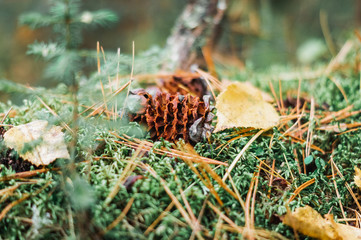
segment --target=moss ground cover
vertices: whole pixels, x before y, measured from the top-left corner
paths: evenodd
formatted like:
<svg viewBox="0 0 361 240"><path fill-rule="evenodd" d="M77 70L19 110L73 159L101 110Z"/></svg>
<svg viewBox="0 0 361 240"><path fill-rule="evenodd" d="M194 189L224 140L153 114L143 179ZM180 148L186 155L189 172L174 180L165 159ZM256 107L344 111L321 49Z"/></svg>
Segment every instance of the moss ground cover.
<svg viewBox="0 0 361 240"><path fill-rule="evenodd" d="M72 160L60 159L48 166L37 168L18 162L16 168L6 161L7 157L16 158L16 152L11 153L2 145L0 186L1 192L0 235L2 239L60 238L103 239L158 239L213 238L236 239L240 237L262 239L294 239L296 235L292 229L282 223L282 216L288 211L307 204L322 214L332 213L338 222L355 225L360 209L358 190L353 181L354 167L361 164L361 133L359 129L360 89L360 76L357 66L360 43L352 39L352 47L343 58L324 66L318 66L308 71L282 68L256 72L249 68L242 72L219 66L220 78L227 78L236 81L250 81L266 92L275 93L275 104L282 119L280 125L262 134L249 146L222 185L220 179L225 176L228 167L258 130L231 129L212 134L210 138L196 144L194 148L199 155L228 164L228 166L198 162L187 159L172 152L180 144L163 141L152 142L144 129L136 123L128 123L124 117L121 121L112 108L126 96L126 90L113 99L108 100L108 111L103 107L104 113L84 111L100 98L88 96L101 96L101 88L97 78L88 81L95 86L92 90L79 84L77 118L72 115L74 109L73 96L67 93L61 85L54 90L30 89L20 85L2 84L4 90L27 94L31 96L22 105L0 104L4 127L29 122L36 119L45 119L54 124L66 123L77 128L77 137ZM70 145L74 137L69 131L65 130L67 140ZM126 84L126 78L120 78L120 84ZM5 115L11 107L13 115ZM134 86L143 83L135 81ZM308 237L300 235L301 240ZM132 137L123 139L123 135Z"/></svg>
<svg viewBox="0 0 361 240"><path fill-rule="evenodd" d="M81 50L81 30L88 26L108 26L118 19L112 12L101 10L84 14L80 9L80 1L54 1L48 14L29 14L22 17L21 22L33 28L52 27L57 37L56 42L31 44L28 53L47 60L46 76L58 82L55 88L30 87L0 79L0 91L15 96L17 104L10 102L0 104L0 239L243 239L310 239L282 223L285 213L307 204L322 214L333 214L336 221L358 227L361 208L359 201L359 190L353 181L354 168L361 165L361 130L360 41L355 37L347 41L336 56L328 63L320 63L304 68L275 66L259 71L248 65L242 69L217 63L215 69L223 83L230 81L250 82L273 97L273 105L281 117L278 125L266 131L248 128L233 128L214 133L192 146L182 140L171 142L162 139L152 140L146 127L129 120L124 109L137 107L137 101L129 96L130 90L155 85L160 76L160 66L165 53L156 48L135 56L105 52L98 42L97 51ZM18 153L6 147L3 140L3 133L13 126L40 120L48 120L49 125L62 126L70 155L70 159L58 159L49 165L36 167L20 158ZM198 70L201 74L218 96L217 88L206 73ZM88 68L96 63L98 69L93 74ZM212 125L218 121L214 117Z"/></svg>

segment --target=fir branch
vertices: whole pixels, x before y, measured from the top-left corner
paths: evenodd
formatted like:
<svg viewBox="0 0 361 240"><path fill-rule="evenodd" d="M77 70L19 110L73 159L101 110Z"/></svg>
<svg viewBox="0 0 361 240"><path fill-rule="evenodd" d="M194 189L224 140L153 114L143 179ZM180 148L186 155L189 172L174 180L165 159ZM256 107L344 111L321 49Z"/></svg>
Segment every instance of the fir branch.
<svg viewBox="0 0 361 240"><path fill-rule="evenodd" d="M79 19L75 19L81 23L91 26L95 26L108 27L110 23L111 24L118 21L118 19L117 15L112 12L108 10L99 10L97 11L89 12L91 11L85 11L80 15Z"/></svg>
<svg viewBox="0 0 361 240"><path fill-rule="evenodd" d="M77 51L71 51L67 50L63 54L56 57L50 63L45 71L45 76L51 78L56 79L68 84L73 84L74 78L77 72L80 71L81 67L81 59L76 52Z"/></svg>
<svg viewBox="0 0 361 240"><path fill-rule="evenodd" d="M13 93L25 93L27 94L31 92L33 90L29 90L31 89L25 87L24 85L16 83L15 82L4 79L0 79L0 92Z"/></svg>
<svg viewBox="0 0 361 240"><path fill-rule="evenodd" d="M58 43L49 43L39 42L41 43L36 42L28 46L28 49L27 54L29 54L41 57L45 59L51 59L64 53L65 49L57 44Z"/></svg>
<svg viewBox="0 0 361 240"><path fill-rule="evenodd" d="M27 13L29 14L24 14L20 16L19 21L21 25L26 25L33 29L35 29L43 27L47 27L52 25L58 22L58 19L55 19L51 16L47 16L37 13Z"/></svg>
<svg viewBox="0 0 361 240"><path fill-rule="evenodd" d="M79 15L80 7L80 1L78 0L63 0L59 1L52 1L53 3L52 7L50 8L50 12L53 17L59 19L61 19L66 22L74 18L78 15Z"/></svg>
<svg viewBox="0 0 361 240"><path fill-rule="evenodd" d="M35 88L30 88L22 84L12 81L5 79L0 79L0 92L7 93L26 94L46 94L50 93L48 92L43 88L39 87Z"/></svg>

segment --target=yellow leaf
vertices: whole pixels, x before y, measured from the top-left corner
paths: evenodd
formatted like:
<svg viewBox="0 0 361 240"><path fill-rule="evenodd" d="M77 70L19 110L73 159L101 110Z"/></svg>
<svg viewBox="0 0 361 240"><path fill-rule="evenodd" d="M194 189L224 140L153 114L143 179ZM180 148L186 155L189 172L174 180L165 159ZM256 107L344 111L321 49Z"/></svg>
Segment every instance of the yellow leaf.
<svg viewBox="0 0 361 240"><path fill-rule="evenodd" d="M221 131L225 129L236 127L250 127L260 129L267 129L277 125L279 121L279 116L274 107L263 99L261 91L249 84L238 82L233 82L217 97L216 105L218 121L216 127L215 132Z"/></svg>
<svg viewBox="0 0 361 240"><path fill-rule="evenodd" d="M261 90L256 88L251 82L247 81L245 82L241 82L245 84L246 84L248 88L251 88L255 90L253 91L259 91L261 95L263 100L270 103L273 103L274 101L273 97L269 94Z"/></svg>
<svg viewBox="0 0 361 240"><path fill-rule="evenodd" d="M354 180L356 185L361 189L361 170L359 168L355 167L355 173Z"/></svg>
<svg viewBox="0 0 361 240"><path fill-rule="evenodd" d="M70 158L67 148L64 141L64 133L61 132L62 127L56 126L48 127L48 122L44 120L37 120L26 124L17 126L10 129L4 134L4 140L7 147L15 149L23 159L30 161L33 164L37 166L42 165L47 165L53 161L58 158ZM31 143L35 144L28 152L22 153L23 150L26 145Z"/></svg>
<svg viewBox="0 0 361 240"><path fill-rule="evenodd" d="M305 235L315 238L323 240L352 240L361 239L361 229L346 225L334 222L332 215L326 215L326 219L321 216L317 211L313 209L309 206L304 206L306 207L297 208L294 212L290 212L286 214L283 220L283 223L291 227Z"/></svg>

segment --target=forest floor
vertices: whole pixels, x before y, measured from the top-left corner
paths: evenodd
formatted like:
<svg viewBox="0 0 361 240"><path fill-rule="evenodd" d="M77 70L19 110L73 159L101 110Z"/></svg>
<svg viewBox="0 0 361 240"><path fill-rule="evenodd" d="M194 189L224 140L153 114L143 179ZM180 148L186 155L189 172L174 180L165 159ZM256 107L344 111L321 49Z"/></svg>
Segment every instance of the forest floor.
<svg viewBox="0 0 361 240"><path fill-rule="evenodd" d="M47 120L49 124L62 126L71 159L59 159L47 165L37 167L21 159L16 152L9 150L1 137L2 149L0 163L0 239L56 239L60 238L99 239L237 239L242 236L246 239L308 239L312 237L323 239L344 239L343 227L347 225L349 232L355 231L354 236L359 236L361 206L359 202L359 190L354 181L355 167L361 166L361 126L360 43L356 38L345 43L340 52L328 64L320 64L304 69L296 69L289 67L276 67L259 73L247 67L241 70L227 66L216 67L222 82L208 81L216 96L223 90L218 84L229 82L250 82L273 99L272 104L281 118L273 128L261 130L253 128L227 128L208 135L206 139L192 145L179 141L152 140L146 130L138 123L121 120L117 111L114 91L102 100L112 83L107 87L96 82L80 84L75 106L74 95L68 93L62 85L52 90L36 88L2 82L2 90L27 94L28 98L19 106L9 103L0 104L1 136L11 127L41 119ZM143 84L142 79L146 78L148 86L156 76L134 75L134 86ZM292 213L307 205L318 212L320 216L308 209L301 219ZM120 89L125 94L130 83L125 76ZM204 78L210 77L208 73L201 72ZM212 124L216 125L218 118L214 118Z"/></svg>

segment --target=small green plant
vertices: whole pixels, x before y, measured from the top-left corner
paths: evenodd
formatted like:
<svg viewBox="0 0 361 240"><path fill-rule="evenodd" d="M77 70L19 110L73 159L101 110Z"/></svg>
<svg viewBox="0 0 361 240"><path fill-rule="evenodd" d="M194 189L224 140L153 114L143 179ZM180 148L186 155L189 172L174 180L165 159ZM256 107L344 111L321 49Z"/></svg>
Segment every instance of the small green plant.
<svg viewBox="0 0 361 240"><path fill-rule="evenodd" d="M49 62L48 66L45 72L47 77L61 81L69 85L76 85L76 79L81 77L83 67L86 62L84 57L95 56L94 51L85 51L78 48L82 42L82 30L88 28L93 28L98 26L103 27L108 27L118 20L117 16L112 12L108 10L88 11L81 11L81 0L55 0L49 2L51 6L49 10L49 14L31 13L22 15L19 22L28 26L34 29L45 27L52 27L54 34L54 39L51 39L49 43L36 42L29 46L28 54L32 54L43 58Z"/></svg>
<svg viewBox="0 0 361 240"><path fill-rule="evenodd" d="M58 87L51 89L37 88L31 89L19 84L0 82L0 89L10 92L24 92L32 96L20 106L0 103L0 113L6 113L11 106L17 114L4 118L4 125L16 125L44 118L54 125L70 125L70 130L65 127L66 139L73 151L72 160L60 159L42 169L26 166L28 169L13 169L9 163L0 166L0 239L170 239L187 239L200 236L206 239L217 238L239 239L247 236L241 232L250 225L265 239L295 239L293 229L282 224L281 217L288 210L309 204L322 214L331 213L338 218L353 218L358 207L345 184L356 190L352 184L353 168L361 164L361 130L356 128L349 132L337 133L320 129L319 120L325 116L331 116L351 104L355 105L354 114L343 119L332 118L327 124L341 127L341 123L358 123L361 103L359 92L359 73L353 70L355 56L351 54L346 57L344 68L336 69L328 76L319 75L302 83L300 91L305 95L305 111L300 120L301 125L310 122L313 131L312 144L316 147L305 157L306 141L300 141L285 134L285 129L291 128L297 120L293 106L283 108L284 119L291 118L280 127L275 128L259 136L242 156L225 183L235 194L231 195L215 176L224 177L229 167L185 162L180 156L168 154L177 144L162 140L154 143L147 138L138 124L119 121L118 111L125 96L113 96L114 91L129 82L130 78L117 75L130 74L133 66L135 73L156 72L158 50L152 50L136 56L132 67L132 56L105 53L106 62L102 61L101 70L87 76L82 69L89 60L97 61L97 52L79 49L81 41L81 29L93 26L108 26L117 19L110 11L81 12L80 1L52 0L49 15L35 13L24 15L20 22L34 28L43 27L52 27L57 36L48 43L34 43L29 48L29 53L43 58L49 62L45 75L59 82ZM208 140L198 143L193 147L199 155L221 161L230 165L258 130L251 131L249 135L243 137L235 128L211 134ZM221 71L221 76L238 81L248 80L271 92L266 80L271 80L276 92L280 91L278 76L284 69L279 68L258 72L247 68L242 73L238 69ZM286 81L281 80L284 102L278 99L278 103L287 104L286 91L297 89L299 79L295 77ZM306 98L313 95L316 103L315 120L311 121L309 102ZM136 144L121 140L122 133L140 138ZM331 77L341 81L347 101L337 86L331 81ZM1 141L1 158L10 156ZM296 189L308 182L313 182L296 195ZM332 176L335 165L344 177ZM300 129L299 134L303 140L307 138L307 132ZM355 47L355 52L359 52L361 48ZM335 197L336 188L340 197ZM132 82L132 87L140 83ZM309 239L303 235L299 239Z"/></svg>

